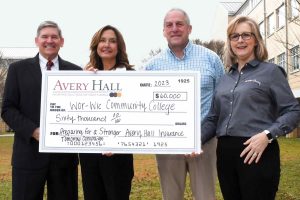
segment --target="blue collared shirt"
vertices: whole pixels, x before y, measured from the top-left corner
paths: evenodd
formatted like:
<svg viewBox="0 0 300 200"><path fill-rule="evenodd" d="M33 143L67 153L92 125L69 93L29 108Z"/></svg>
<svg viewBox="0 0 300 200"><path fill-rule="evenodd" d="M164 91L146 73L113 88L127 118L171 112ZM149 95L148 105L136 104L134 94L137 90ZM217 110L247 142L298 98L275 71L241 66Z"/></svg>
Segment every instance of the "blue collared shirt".
<svg viewBox="0 0 300 200"><path fill-rule="evenodd" d="M184 50L184 54L183 58L176 57L174 53L168 48L157 55L153 58L144 66L146 70L162 70L173 71L184 70L199 71L201 75L201 121L203 121L204 117L208 114L211 104L212 97L216 86L220 78L224 73L224 68L218 55L212 51L202 46L193 44L189 41L187 45Z"/></svg>

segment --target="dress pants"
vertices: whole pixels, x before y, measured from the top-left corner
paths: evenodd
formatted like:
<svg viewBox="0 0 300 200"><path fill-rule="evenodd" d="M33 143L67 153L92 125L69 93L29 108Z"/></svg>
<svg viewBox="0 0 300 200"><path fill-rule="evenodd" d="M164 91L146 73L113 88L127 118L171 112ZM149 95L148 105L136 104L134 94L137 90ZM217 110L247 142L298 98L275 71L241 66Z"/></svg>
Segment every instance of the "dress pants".
<svg viewBox="0 0 300 200"><path fill-rule="evenodd" d="M80 154L80 161L81 167L84 196L84 200L129 200L130 193L131 189L131 182L134 174L133 165L133 155L129 154L115 154L111 156L108 156L96 154Z"/></svg>
<svg viewBox="0 0 300 200"><path fill-rule="evenodd" d="M246 146L242 144L249 138L239 137L233 137L227 136L218 138L217 153L217 168L220 185L224 200L274 200L278 189L280 174L280 165L279 146L276 139L267 146L262 155L258 163L247 164L243 164L245 157L240 158L240 154Z"/></svg>
<svg viewBox="0 0 300 200"><path fill-rule="evenodd" d="M12 168L12 200L43 200L43 198L45 183L47 183L47 200L78 200L78 175L77 166L72 167L62 168L54 167L50 167L39 169L34 169L30 170L26 169Z"/></svg>
<svg viewBox="0 0 300 200"><path fill-rule="evenodd" d="M190 181L192 193L195 200L215 200L215 191L216 169L216 140L217 139L213 138L202 147L203 153L195 158L187 157L184 155L158 155L156 156L160 180L163 197L164 200L183 200L184 196L186 177L188 172L190 176Z"/></svg>

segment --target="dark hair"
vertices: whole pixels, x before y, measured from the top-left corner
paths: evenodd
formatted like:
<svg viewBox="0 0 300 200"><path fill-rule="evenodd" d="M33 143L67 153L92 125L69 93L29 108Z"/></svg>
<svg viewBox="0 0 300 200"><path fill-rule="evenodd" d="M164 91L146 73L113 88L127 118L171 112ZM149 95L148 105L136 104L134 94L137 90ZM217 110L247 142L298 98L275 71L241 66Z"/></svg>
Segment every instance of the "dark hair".
<svg viewBox="0 0 300 200"><path fill-rule="evenodd" d="M130 70L132 69L132 65L130 65L126 51L126 47L125 42L122 35L118 29L110 25L106 25L96 32L93 37L90 44L90 60L86 67L85 68L87 69L93 67L102 70L104 69L101 57L98 55L97 50L98 45L101 39L101 37L104 31L109 30L115 31L114 32L116 36L117 40L117 42L118 52L116 56L116 64L114 68L122 67L126 67L126 69Z"/></svg>
<svg viewBox="0 0 300 200"><path fill-rule="evenodd" d="M251 30L251 31L255 37L257 44L254 50L255 58L258 60L263 61L267 59L268 57L268 53L263 41L262 37L260 33L258 24L252 19L250 17L244 16L239 16L235 18L229 23L227 30L227 37L225 59L225 67L229 67L237 62L237 58L235 54L233 52L231 48L229 36L235 31L238 24L242 23L246 23L250 26Z"/></svg>

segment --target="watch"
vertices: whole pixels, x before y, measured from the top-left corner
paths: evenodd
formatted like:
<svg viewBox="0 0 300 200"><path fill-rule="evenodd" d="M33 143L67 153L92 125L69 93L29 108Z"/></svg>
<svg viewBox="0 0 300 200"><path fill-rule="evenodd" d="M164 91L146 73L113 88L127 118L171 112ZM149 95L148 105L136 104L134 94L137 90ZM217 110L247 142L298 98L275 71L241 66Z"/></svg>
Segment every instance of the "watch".
<svg viewBox="0 0 300 200"><path fill-rule="evenodd" d="M273 140L273 137L271 133L269 132L271 131L266 130L262 131L265 133L268 139L268 140L270 144Z"/></svg>

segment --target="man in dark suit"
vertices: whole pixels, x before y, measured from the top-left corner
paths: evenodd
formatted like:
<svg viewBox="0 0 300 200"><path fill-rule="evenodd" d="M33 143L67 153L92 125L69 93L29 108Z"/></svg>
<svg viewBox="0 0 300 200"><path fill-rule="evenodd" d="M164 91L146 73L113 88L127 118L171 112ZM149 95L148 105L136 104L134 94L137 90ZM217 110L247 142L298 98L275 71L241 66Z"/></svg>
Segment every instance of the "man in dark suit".
<svg viewBox="0 0 300 200"><path fill-rule="evenodd" d="M42 70L80 70L81 68L69 62L63 60L59 57L58 53L64 42L61 32L61 30L55 22L45 21L38 27L35 42L40 52L33 58L27 59L11 64L9 68L4 92L2 110L1 116L8 125L15 131L12 160L12 200L42 200L44 191L45 184L47 181L47 195L49 200L78 200L78 195L77 176L78 158L77 154L61 154L39 153L39 141L40 131L39 127L40 119L41 89Z"/></svg>

